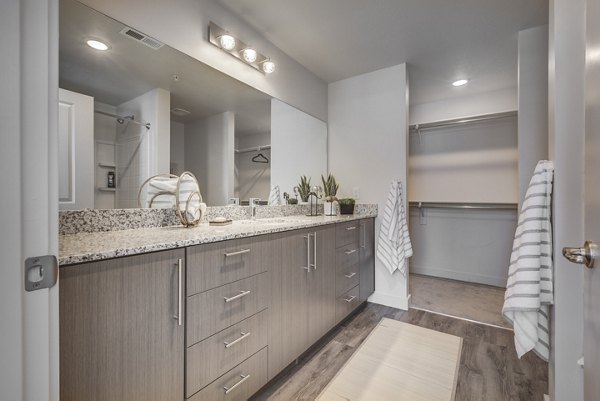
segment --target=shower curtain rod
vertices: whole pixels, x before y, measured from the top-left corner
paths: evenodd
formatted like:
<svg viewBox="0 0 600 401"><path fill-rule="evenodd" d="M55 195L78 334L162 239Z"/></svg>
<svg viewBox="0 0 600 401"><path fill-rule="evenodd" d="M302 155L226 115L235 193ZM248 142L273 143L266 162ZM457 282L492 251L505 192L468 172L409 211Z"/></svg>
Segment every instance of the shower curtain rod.
<svg viewBox="0 0 600 401"><path fill-rule="evenodd" d="M150 123L146 123L140 122L135 120L133 115L127 116L122 116L102 111L98 110L94 110L94 112L100 114L111 117L116 119L119 124L124 124L125 120L127 120L132 123L146 127L149 131L151 125Z"/></svg>
<svg viewBox="0 0 600 401"><path fill-rule="evenodd" d="M409 126L409 130L414 133L418 133L422 130L440 128L465 124L469 123L486 121L504 118L517 116L517 111L511 111L509 112L496 113L490 114L486 114L477 116L446 120L420 124L413 124Z"/></svg>

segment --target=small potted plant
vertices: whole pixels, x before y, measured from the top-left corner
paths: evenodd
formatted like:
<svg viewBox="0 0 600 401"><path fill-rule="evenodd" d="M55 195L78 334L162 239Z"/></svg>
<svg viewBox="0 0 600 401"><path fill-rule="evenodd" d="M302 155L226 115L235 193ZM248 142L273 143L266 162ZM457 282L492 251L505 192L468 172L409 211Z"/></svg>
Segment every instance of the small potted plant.
<svg viewBox="0 0 600 401"><path fill-rule="evenodd" d="M337 199L336 195L340 185L336 183L335 177L330 173L326 179L322 174L321 178L322 178L324 198L324 214L327 216L334 216L337 214L336 211L335 203Z"/></svg>
<svg viewBox="0 0 600 401"><path fill-rule="evenodd" d="M311 179L306 177L307 176L301 176L300 182L299 186L298 186L293 189L297 190L297 192L301 198L301 202L305 204L308 203L310 191L311 191L311 187L310 185Z"/></svg>
<svg viewBox="0 0 600 401"><path fill-rule="evenodd" d="M343 215L349 215L354 214L355 199L351 198L341 198L340 200L339 198L340 213Z"/></svg>

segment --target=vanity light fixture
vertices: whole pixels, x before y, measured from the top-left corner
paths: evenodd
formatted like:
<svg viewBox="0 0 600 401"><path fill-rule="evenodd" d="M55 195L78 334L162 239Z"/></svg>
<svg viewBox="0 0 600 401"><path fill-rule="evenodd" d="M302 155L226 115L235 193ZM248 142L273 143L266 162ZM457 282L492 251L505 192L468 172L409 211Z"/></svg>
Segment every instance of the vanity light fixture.
<svg viewBox="0 0 600 401"><path fill-rule="evenodd" d="M257 52L253 49L249 47L242 50L242 56L245 61L249 63L254 63L257 59Z"/></svg>
<svg viewBox="0 0 600 401"><path fill-rule="evenodd" d="M240 40L224 29L212 22L209 22L209 42L234 57L264 74L272 74L275 70L275 63L252 47Z"/></svg>
<svg viewBox="0 0 600 401"><path fill-rule="evenodd" d="M273 73L275 70L275 65L272 61L268 60L266 60L266 61L262 63L262 70L267 74Z"/></svg>
<svg viewBox="0 0 600 401"><path fill-rule="evenodd" d="M86 44L90 47L96 50L103 51L105 51L109 49L109 46L105 43L97 40L91 39L90 39L86 41Z"/></svg>
<svg viewBox="0 0 600 401"><path fill-rule="evenodd" d="M229 34L224 34L220 36L219 37L219 43L221 48L227 51L231 51L235 49L236 47L236 41L234 37Z"/></svg>
<svg viewBox="0 0 600 401"><path fill-rule="evenodd" d="M469 81L465 79L461 79L452 83L453 86L458 87L466 85Z"/></svg>

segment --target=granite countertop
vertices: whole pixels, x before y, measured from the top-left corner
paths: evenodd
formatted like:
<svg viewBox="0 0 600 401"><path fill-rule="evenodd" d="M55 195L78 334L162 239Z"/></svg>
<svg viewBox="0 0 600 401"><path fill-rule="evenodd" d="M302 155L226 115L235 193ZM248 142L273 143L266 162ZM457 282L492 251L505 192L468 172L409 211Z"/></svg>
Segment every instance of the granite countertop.
<svg viewBox="0 0 600 401"><path fill-rule="evenodd" d="M250 220L238 220L227 226L211 226L206 222L192 228L186 228L182 226L175 226L144 228L105 232L83 233L61 235L59 241L59 262L61 266L157 251L240 238L324 225L367 218L377 216L376 211L364 214L341 216L294 216L267 218Z"/></svg>

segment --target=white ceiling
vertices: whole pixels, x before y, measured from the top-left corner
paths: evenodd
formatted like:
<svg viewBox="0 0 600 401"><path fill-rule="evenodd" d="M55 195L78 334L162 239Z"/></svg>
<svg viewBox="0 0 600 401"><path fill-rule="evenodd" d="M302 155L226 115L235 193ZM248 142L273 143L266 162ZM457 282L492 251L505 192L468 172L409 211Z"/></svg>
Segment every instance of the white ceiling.
<svg viewBox="0 0 600 401"><path fill-rule="evenodd" d="M517 83L517 35L520 30L546 24L548 20L548 0L304 0L300 1L270 0L217 0L246 21L282 50L328 83L406 62L409 67L411 104L418 104L454 97L460 94L472 94L514 87ZM451 82L460 78L471 79L469 85L458 89L451 86Z"/></svg>
<svg viewBox="0 0 600 401"><path fill-rule="evenodd" d="M59 87L93 96L96 101L116 106L155 88L162 88L171 92L171 108L184 108L192 113L184 117L171 116L172 120L184 123L226 111L234 111L236 135L270 132L270 96L232 78L168 46L155 50L119 33L126 26L74 0L60 0ZM97 38L109 43L111 47L109 51L99 52L86 46L85 41L90 38ZM176 83L172 77L175 73L180 78Z"/></svg>

